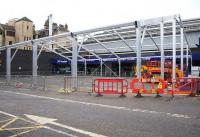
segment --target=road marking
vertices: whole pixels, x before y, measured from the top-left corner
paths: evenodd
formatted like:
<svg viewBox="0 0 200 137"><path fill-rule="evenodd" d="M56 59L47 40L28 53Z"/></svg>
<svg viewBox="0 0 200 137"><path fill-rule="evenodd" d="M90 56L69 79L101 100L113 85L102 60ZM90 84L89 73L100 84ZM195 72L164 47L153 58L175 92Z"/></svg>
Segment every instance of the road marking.
<svg viewBox="0 0 200 137"><path fill-rule="evenodd" d="M6 127L16 121L18 118L13 118L13 119L9 121L0 127L2 129Z"/></svg>
<svg viewBox="0 0 200 137"><path fill-rule="evenodd" d="M8 119L0 121L0 123L8 122L9 121L13 119L14 118L9 118L11 119Z"/></svg>
<svg viewBox="0 0 200 137"><path fill-rule="evenodd" d="M71 134L58 130L52 128L47 126L44 126L44 128L52 131L57 133L65 135L69 137L78 137L76 136Z"/></svg>
<svg viewBox="0 0 200 137"><path fill-rule="evenodd" d="M2 114L12 117L12 118L5 120L4 120L0 122L6 121L5 122L12 120L14 118L18 118L19 120L23 120L23 121L36 125L34 126L38 126L34 128L30 127L29 128L23 127L27 129L28 129L28 130L15 134L12 136L10 137L15 137L20 135L25 134L32 131L42 128L44 128L60 134L61 134L71 137L77 137L77 136L61 131L57 130L47 126L39 125L37 125L39 124L25 119L23 118L21 118L12 114L2 111L0 111L0 114ZM18 127L20 128L16 128L4 129L0 127L0 132L3 131L8 130L6 131L11 130L19 130L17 129L21 130L23 128Z"/></svg>
<svg viewBox="0 0 200 137"><path fill-rule="evenodd" d="M37 129L43 128L44 127L40 125L36 125L36 123L30 122L22 118L20 118L17 116L10 114L6 112L0 111L0 114L2 114L10 117L12 117L5 120L0 121L2 122L6 122L5 124L0 127L0 132L7 131L16 131L16 133L9 137L17 137L17 136L25 134ZM12 123L16 122L16 120L20 120L33 124L32 126L21 127L13 128L7 128L8 126L14 124ZM25 130L26 131L21 131L21 130Z"/></svg>
<svg viewBox="0 0 200 137"><path fill-rule="evenodd" d="M39 125L37 126L28 126L24 127L12 128L4 128L3 131L7 131L20 130L24 130L28 129L28 130L32 129L36 129L43 128L43 126Z"/></svg>
<svg viewBox="0 0 200 137"><path fill-rule="evenodd" d="M176 114L164 112L155 111L144 109L140 109L132 108L134 109L124 107L114 106L102 104L94 103L85 102L73 100L68 99L64 99L49 97L42 96L30 94L22 93L17 92L9 91L0 90L2 92L12 94L27 96L37 98L51 100L65 102L71 103L75 103L91 106L96 106L106 108L121 110L131 111L134 112L138 112L152 114L158 114L165 115L171 117L182 118L187 119L191 118L190 116L181 114Z"/></svg>
<svg viewBox="0 0 200 137"><path fill-rule="evenodd" d="M11 137L17 137L21 135L26 134L32 131L37 130L35 127L34 129L32 129L18 133L14 135L10 136Z"/></svg>
<svg viewBox="0 0 200 137"><path fill-rule="evenodd" d="M33 115L25 114L25 116L34 121L38 123L43 125L48 124L50 124L60 127L71 130L72 131L73 131L83 134L93 137L108 137L100 134L98 134L91 132L76 128L62 124L55 122L57 119L54 119L45 117L37 116Z"/></svg>
<svg viewBox="0 0 200 137"><path fill-rule="evenodd" d="M13 118L17 118L17 116L10 114L6 112L0 111L0 113L11 117Z"/></svg>

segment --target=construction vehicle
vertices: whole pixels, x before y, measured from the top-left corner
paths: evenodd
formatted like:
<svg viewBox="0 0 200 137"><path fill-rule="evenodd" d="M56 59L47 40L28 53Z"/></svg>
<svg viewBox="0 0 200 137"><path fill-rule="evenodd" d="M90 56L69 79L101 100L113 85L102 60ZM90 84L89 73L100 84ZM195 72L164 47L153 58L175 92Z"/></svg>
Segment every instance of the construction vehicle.
<svg viewBox="0 0 200 137"><path fill-rule="evenodd" d="M151 61L146 61L146 64L141 67L142 78L147 79L155 78L159 78L161 75L160 61L156 60L149 60ZM172 61L166 60L164 64L164 80L169 81L167 82L171 82L172 78ZM179 78L183 77L184 76L182 71L177 67L176 68L176 77Z"/></svg>

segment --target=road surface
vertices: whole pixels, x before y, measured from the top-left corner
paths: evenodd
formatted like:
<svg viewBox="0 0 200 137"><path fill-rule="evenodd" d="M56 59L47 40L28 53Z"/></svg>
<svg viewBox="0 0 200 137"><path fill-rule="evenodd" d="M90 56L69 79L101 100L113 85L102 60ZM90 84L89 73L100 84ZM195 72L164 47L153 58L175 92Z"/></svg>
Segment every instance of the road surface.
<svg viewBox="0 0 200 137"><path fill-rule="evenodd" d="M167 101L168 97L164 97L157 99L153 97L135 98L131 95L129 95L125 98L120 98L117 96L112 95L100 97L95 97L95 95L89 95L85 93L73 93L69 95L62 95L58 93L39 92L35 91L23 90L14 91L10 90L0 90L0 136L3 137L11 136L34 137L76 137L74 136L83 137L91 136L102 137L108 136L113 137L200 137L200 97L193 98L187 97L176 97L172 101Z"/></svg>

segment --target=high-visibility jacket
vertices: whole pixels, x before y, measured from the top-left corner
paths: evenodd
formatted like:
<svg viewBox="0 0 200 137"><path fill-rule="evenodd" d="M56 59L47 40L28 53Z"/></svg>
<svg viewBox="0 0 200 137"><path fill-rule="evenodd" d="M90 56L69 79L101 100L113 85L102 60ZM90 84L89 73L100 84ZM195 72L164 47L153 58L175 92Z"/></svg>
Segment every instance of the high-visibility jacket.
<svg viewBox="0 0 200 137"><path fill-rule="evenodd" d="M158 89L162 89L162 84L163 83L159 82L158 87Z"/></svg>

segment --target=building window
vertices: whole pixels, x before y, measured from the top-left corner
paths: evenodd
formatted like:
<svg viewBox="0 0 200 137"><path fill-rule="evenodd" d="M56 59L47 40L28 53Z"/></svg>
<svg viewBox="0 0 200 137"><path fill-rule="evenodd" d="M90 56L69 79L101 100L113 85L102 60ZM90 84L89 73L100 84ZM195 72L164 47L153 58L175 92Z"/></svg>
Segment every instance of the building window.
<svg viewBox="0 0 200 137"><path fill-rule="evenodd" d="M26 41L26 37L24 35L24 41Z"/></svg>
<svg viewBox="0 0 200 137"><path fill-rule="evenodd" d="M15 32L13 31L6 31L6 35L9 36L15 36Z"/></svg>
<svg viewBox="0 0 200 137"><path fill-rule="evenodd" d="M12 45L12 41L9 41L9 45Z"/></svg>
<svg viewBox="0 0 200 137"><path fill-rule="evenodd" d="M29 26L27 26L27 30L29 30Z"/></svg>

